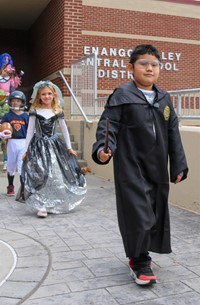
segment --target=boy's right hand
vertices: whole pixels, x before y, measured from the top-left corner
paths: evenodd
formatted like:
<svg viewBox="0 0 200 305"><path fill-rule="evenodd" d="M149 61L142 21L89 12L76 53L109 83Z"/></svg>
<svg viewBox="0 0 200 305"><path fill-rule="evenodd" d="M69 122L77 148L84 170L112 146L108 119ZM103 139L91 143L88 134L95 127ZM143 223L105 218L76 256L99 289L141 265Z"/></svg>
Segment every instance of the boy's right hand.
<svg viewBox="0 0 200 305"><path fill-rule="evenodd" d="M98 155L98 159L102 162L104 163L105 162L109 160L112 155L112 152L109 148L107 153L104 152L104 150L101 150Z"/></svg>

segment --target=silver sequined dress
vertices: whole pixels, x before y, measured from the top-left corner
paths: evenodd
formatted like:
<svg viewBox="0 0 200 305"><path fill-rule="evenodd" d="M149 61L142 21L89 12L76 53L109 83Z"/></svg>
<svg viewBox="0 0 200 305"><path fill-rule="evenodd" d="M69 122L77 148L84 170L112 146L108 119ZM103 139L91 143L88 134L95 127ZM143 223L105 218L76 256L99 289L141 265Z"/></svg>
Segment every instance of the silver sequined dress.
<svg viewBox="0 0 200 305"><path fill-rule="evenodd" d="M16 199L20 201L25 200L26 205L33 211L37 211L42 208L46 208L47 212L56 214L63 213L67 213L81 203L85 196L87 190L85 177L82 173L77 161L75 157L68 154L65 144L56 132L56 128L59 118L64 117L63 113L51 117L47 119L33 110L30 115L35 115L35 133L28 147L27 157L22 166L22 176L21 174L22 185Z"/></svg>

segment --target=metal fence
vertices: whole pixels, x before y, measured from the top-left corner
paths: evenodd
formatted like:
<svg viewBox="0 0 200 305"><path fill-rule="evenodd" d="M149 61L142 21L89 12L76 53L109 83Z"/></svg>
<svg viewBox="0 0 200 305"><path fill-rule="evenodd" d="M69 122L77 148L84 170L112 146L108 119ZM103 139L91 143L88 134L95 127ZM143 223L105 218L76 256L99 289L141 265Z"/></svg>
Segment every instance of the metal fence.
<svg viewBox="0 0 200 305"><path fill-rule="evenodd" d="M108 96L97 96L97 55L95 52L76 61L71 64L71 87L70 91L71 95L71 116L79 116L81 108L81 113L84 117L84 119L88 117L92 117L92 119L98 119L102 113L104 109L105 104L107 100ZM175 110L180 120L185 119L200 119L200 88L195 89L179 90L173 91L169 91ZM60 75L62 76L65 82L64 76ZM70 86L67 84L68 88Z"/></svg>
<svg viewBox="0 0 200 305"><path fill-rule="evenodd" d="M180 120L188 119L189 120L200 120L200 89L198 88L199 89L183 90L173 91L169 91L173 105L179 119ZM82 104L85 114L89 117L93 116L93 119L98 119L101 115L103 111L108 98L108 96L104 96L102 97L98 97L94 100L90 106L84 107Z"/></svg>
<svg viewBox="0 0 200 305"><path fill-rule="evenodd" d="M96 52L91 54L71 63L71 89L74 94L80 105L84 110L87 115L95 115L94 111L95 107L95 102L97 98L97 56ZM76 103L74 103L74 99L71 95L71 116L75 116L80 114L79 108L78 108Z"/></svg>
<svg viewBox="0 0 200 305"><path fill-rule="evenodd" d="M172 102L175 110L180 120L181 119L200 119L200 88L195 89L180 90L174 91L168 91L171 97ZM101 114L103 110L108 97L104 97L98 97L95 101L95 108L93 112L97 117L98 118Z"/></svg>
<svg viewBox="0 0 200 305"><path fill-rule="evenodd" d="M200 119L200 87L196 89L179 90L175 91L169 91L175 110L180 120L181 119Z"/></svg>

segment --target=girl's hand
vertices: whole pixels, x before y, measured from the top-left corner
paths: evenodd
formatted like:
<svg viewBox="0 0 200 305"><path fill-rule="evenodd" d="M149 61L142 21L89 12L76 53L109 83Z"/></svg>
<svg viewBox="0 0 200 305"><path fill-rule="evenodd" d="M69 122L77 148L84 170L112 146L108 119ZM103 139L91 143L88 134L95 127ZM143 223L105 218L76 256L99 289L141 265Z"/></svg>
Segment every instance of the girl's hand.
<svg viewBox="0 0 200 305"><path fill-rule="evenodd" d="M77 152L75 151L71 148L72 149L68 149L68 153L72 155L77 156Z"/></svg>
<svg viewBox="0 0 200 305"><path fill-rule="evenodd" d="M25 161L27 157L27 152L22 156L22 160Z"/></svg>

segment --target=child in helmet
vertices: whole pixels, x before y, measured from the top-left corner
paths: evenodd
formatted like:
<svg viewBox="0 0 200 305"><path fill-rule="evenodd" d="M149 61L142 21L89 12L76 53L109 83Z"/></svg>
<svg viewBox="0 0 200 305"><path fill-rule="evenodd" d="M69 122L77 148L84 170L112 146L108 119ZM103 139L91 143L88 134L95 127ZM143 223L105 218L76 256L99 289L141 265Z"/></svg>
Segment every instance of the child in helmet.
<svg viewBox="0 0 200 305"><path fill-rule="evenodd" d="M19 176L21 175L22 157L25 151L26 137L29 119L28 114L24 112L24 108L26 103L26 97L22 91L13 91L10 95L8 100L8 104L10 107L10 111L4 115L1 119L1 123L8 122L10 123L13 129L12 137L7 140L7 173L8 181L7 194L11 196L15 196L13 181L14 183L14 176L17 169Z"/></svg>
<svg viewBox="0 0 200 305"><path fill-rule="evenodd" d="M6 94L4 90L0 90L0 122L1 124L1 119L5 114L9 112L9 107L7 103L6 102ZM6 146L6 142L5 135L2 134L2 136L0 140L1 149L3 153L3 171L6 171L7 159Z"/></svg>

